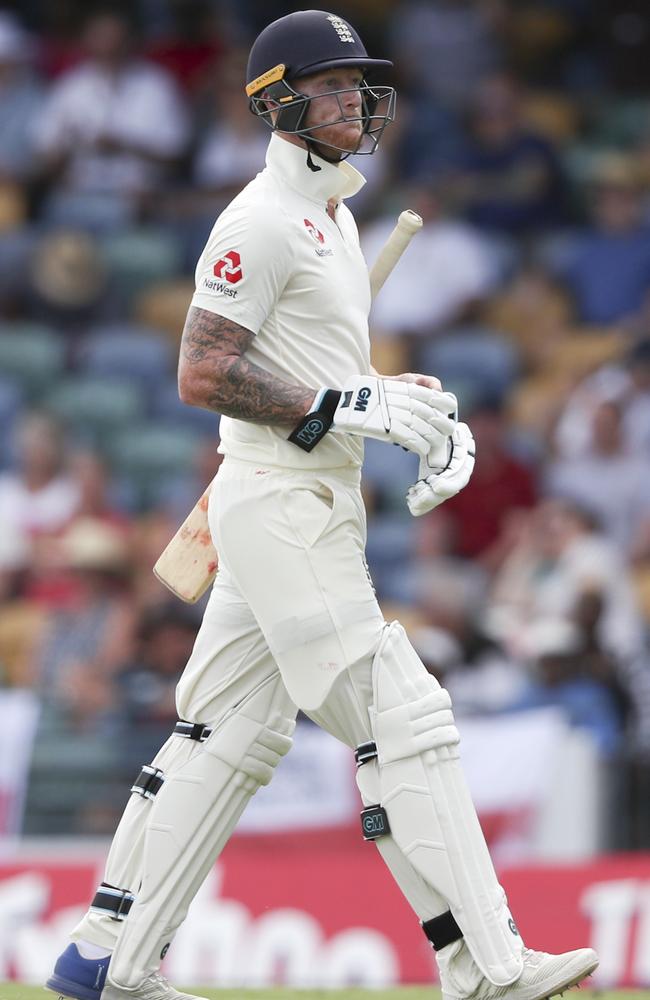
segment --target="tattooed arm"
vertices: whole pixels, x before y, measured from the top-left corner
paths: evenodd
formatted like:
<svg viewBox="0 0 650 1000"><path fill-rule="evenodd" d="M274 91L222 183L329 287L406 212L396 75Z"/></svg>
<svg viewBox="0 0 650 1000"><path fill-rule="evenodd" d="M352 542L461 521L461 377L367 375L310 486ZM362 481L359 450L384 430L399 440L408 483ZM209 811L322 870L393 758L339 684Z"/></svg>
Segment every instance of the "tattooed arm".
<svg viewBox="0 0 650 1000"><path fill-rule="evenodd" d="M293 426L308 412L317 391L289 383L249 361L245 355L254 338L253 332L217 314L192 306L188 313L182 338L178 374L179 393L182 400L188 404L212 410L227 416L258 423Z"/></svg>

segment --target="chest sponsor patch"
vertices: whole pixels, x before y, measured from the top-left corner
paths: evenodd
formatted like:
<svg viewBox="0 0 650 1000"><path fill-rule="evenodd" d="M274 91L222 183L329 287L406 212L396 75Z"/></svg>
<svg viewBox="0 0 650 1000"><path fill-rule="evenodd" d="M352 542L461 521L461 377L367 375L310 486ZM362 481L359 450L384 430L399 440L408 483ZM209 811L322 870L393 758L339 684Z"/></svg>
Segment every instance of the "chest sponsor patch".
<svg viewBox="0 0 650 1000"><path fill-rule="evenodd" d="M308 219L305 217L303 221L306 228L316 243L321 245L325 243L325 238L322 232Z"/></svg>
<svg viewBox="0 0 650 1000"><path fill-rule="evenodd" d="M316 244L315 251L316 255L320 257L327 257L333 255L333 249L324 245L326 241L324 235L309 219L305 218L303 221L307 230Z"/></svg>

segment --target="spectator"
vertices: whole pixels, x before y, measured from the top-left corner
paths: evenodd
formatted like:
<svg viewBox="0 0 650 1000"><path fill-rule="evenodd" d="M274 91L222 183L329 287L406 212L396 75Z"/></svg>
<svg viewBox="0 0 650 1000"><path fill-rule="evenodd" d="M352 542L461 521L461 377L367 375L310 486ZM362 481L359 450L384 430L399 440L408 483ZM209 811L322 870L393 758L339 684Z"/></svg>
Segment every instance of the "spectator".
<svg viewBox="0 0 650 1000"><path fill-rule="evenodd" d="M110 677L118 666L126 660L132 649L136 611L130 597L128 544L123 531L104 521L93 518L79 518L68 527L59 540L53 557L68 574L69 586L61 592L61 599L51 612L40 650L36 655L33 673L38 688L55 698L69 685L68 672L78 670L81 663L98 675Z"/></svg>
<svg viewBox="0 0 650 1000"><path fill-rule="evenodd" d="M597 409L602 403L611 402L617 403L621 411L621 432L626 450L638 456L650 456L650 339L642 339L633 345L621 363L606 366L591 374L578 385L567 401L556 427L553 444L559 456L566 459L583 456L591 450L593 420Z"/></svg>
<svg viewBox="0 0 650 1000"><path fill-rule="evenodd" d="M471 223L483 229L518 236L537 232L561 221L563 216L564 185L559 159L553 145L544 137L528 127L523 119L519 89L515 81L506 75L497 75L483 80L477 90L470 114L468 139L457 160L455 173L450 182L459 205Z"/></svg>
<svg viewBox="0 0 650 1000"><path fill-rule="evenodd" d="M498 36L505 5L486 0L412 0L399 6L390 28L390 37L394 39L395 48L394 59L404 76L407 89L411 95L423 94L445 106L463 107L486 74L498 66L500 57Z"/></svg>
<svg viewBox="0 0 650 1000"><path fill-rule="evenodd" d="M200 621L194 609L185 606L174 600L163 603L145 613L140 622L134 655L120 667L115 677L121 706L133 734L130 745L135 767L144 760L150 760L171 731L177 719L175 700L175 689L181 672L191 652Z"/></svg>
<svg viewBox="0 0 650 1000"><path fill-rule="evenodd" d="M78 488L65 468L66 455L64 438L60 426L50 417L42 413L32 412L25 415L17 427L15 447L16 456L15 468L0 475L0 566L16 569L27 569L33 545L40 536L56 533L68 522L78 508L80 496Z"/></svg>
<svg viewBox="0 0 650 1000"><path fill-rule="evenodd" d="M217 212L250 180L264 167L268 138L267 131L249 111L247 101L242 89L242 81L245 76L245 63L238 52L233 52L222 63L212 89L212 106L210 120L206 128L202 129L194 165L194 178L198 187L218 198Z"/></svg>
<svg viewBox="0 0 650 1000"><path fill-rule="evenodd" d="M92 13L86 23L82 38L86 59L77 67L67 72L55 83L43 109L36 132L37 145L46 177L67 192L104 196L124 204L124 214L133 209L136 196L155 190L165 179L186 145L187 127L185 110L173 81L165 71L141 60L134 53L132 40L134 29L126 15L109 7L105 12ZM64 200L53 211L69 217L73 202Z"/></svg>
<svg viewBox="0 0 650 1000"><path fill-rule="evenodd" d="M590 223L584 230L568 240L552 264L573 296L578 319L583 323L599 325L639 322L649 304L650 280L650 227L642 218L642 188L635 164L628 158L612 156L602 160L594 170L594 182L589 203Z"/></svg>
<svg viewBox="0 0 650 1000"><path fill-rule="evenodd" d="M1 11L0 16L0 180L23 180L30 177L33 162L32 129L34 119L42 101L42 91L30 68L32 49L30 40L14 17L9 12Z"/></svg>
<svg viewBox="0 0 650 1000"><path fill-rule="evenodd" d="M69 465L70 473L79 490L79 500L76 513L77 517L91 518L102 521L128 532L130 525L129 519L112 497L112 485L107 464L97 451L79 449L71 455Z"/></svg>
<svg viewBox="0 0 650 1000"><path fill-rule="evenodd" d="M570 724L589 733L600 754L604 757L612 757L621 746L624 726L624 715L615 693L605 680L590 672L590 659L584 656L583 637L577 625L564 619L540 619L529 626L524 633L528 662L531 673L527 687L519 699L510 704L513 711L547 707L555 707L563 710Z"/></svg>
<svg viewBox="0 0 650 1000"><path fill-rule="evenodd" d="M146 50L147 57L156 62L173 75L181 87L191 93L196 92L209 80L216 60L221 56L223 46L216 29L222 27L222 20L216 7L208 0L168 0L164 14L169 20L169 29L148 43Z"/></svg>
<svg viewBox="0 0 650 1000"><path fill-rule="evenodd" d="M567 497L595 516L612 543L628 556L640 554L639 547L642 538L650 538L650 466L647 456L630 451L625 444L622 421L622 408L618 403L605 401L597 407L591 420L591 438L589 450L582 456L559 459L548 466L545 477L547 490L553 494Z"/></svg>
<svg viewBox="0 0 650 1000"><path fill-rule="evenodd" d="M583 510L566 500L546 499L520 525L519 537L493 579L485 615L486 629L504 642L514 655L522 654L522 635L527 625L537 618L573 620L579 613L581 604L589 594L598 596L601 608L595 630L601 650L620 658L635 655L643 648L644 631L631 583L629 572L622 554L607 538L596 530L592 518Z"/></svg>
<svg viewBox="0 0 650 1000"><path fill-rule="evenodd" d="M393 334L407 333L420 337L430 335L442 326L458 317L469 303L487 293L495 284L497 279L488 242L470 227L446 218L440 195L422 185L411 190L406 200L423 218L424 226L418 234L416 243L406 251L392 273L391 278L373 306L371 321L376 331ZM368 226L362 237L362 248L370 265L374 261L394 225L393 215Z"/></svg>

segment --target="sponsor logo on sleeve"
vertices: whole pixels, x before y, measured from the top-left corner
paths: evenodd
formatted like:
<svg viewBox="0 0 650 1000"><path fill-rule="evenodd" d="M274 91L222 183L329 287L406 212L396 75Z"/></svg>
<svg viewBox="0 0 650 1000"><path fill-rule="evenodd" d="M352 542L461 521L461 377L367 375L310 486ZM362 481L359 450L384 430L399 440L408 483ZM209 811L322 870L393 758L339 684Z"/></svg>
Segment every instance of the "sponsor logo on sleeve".
<svg viewBox="0 0 650 1000"><path fill-rule="evenodd" d="M205 287L218 294L222 294L232 298L237 298L238 290L232 287L243 279L243 273L241 262L241 257L238 251L232 250L224 254L222 258L216 261L213 267L214 279L205 276L203 283Z"/></svg>

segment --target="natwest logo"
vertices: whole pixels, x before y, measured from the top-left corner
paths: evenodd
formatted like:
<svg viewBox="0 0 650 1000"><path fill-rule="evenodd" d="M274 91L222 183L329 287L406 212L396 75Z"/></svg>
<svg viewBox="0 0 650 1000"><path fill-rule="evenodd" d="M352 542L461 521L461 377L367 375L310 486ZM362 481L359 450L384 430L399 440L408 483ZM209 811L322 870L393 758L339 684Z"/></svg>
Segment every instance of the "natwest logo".
<svg viewBox="0 0 650 1000"><path fill-rule="evenodd" d="M241 258L239 253L235 250L231 250L215 263L213 268L213 272L216 277L225 279L229 283L234 284L240 281L244 275L241 266Z"/></svg>
<svg viewBox="0 0 650 1000"><path fill-rule="evenodd" d="M323 244L325 239L323 234L309 219L305 218L303 221L305 226L314 240L318 243Z"/></svg>

